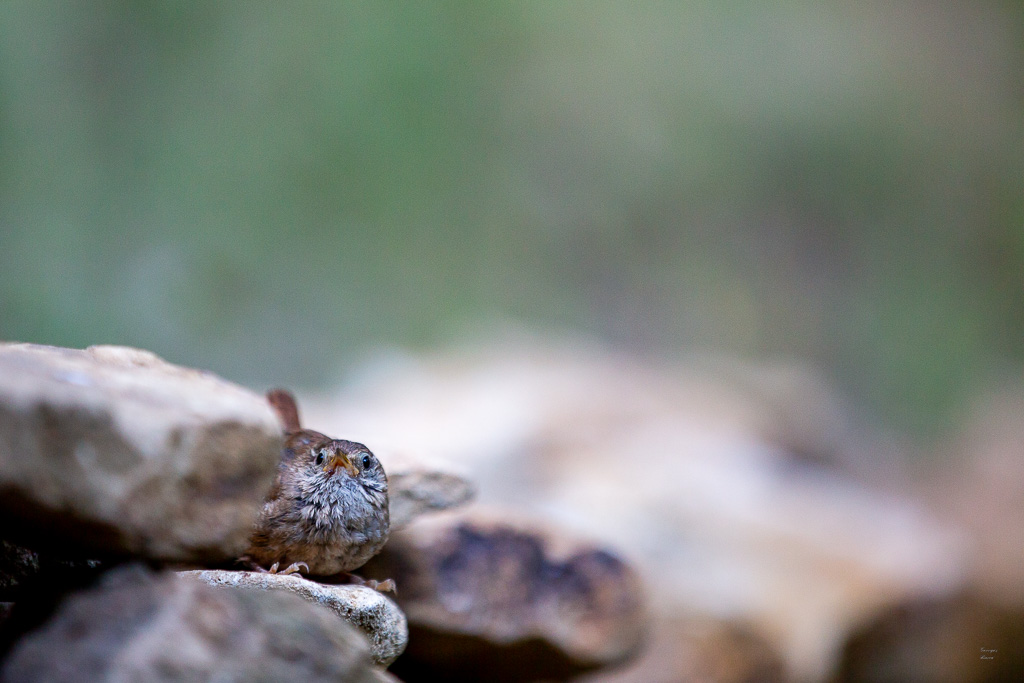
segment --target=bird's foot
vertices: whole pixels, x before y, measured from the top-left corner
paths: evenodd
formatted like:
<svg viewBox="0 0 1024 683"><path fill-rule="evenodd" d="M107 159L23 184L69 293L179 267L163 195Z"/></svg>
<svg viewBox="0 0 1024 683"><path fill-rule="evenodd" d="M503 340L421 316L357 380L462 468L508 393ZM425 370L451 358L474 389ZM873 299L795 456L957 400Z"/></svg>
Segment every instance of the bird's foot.
<svg viewBox="0 0 1024 683"><path fill-rule="evenodd" d="M286 568L282 570L279 570L280 563L276 562L267 570L269 574L288 575L296 573L309 573L309 567L307 563L303 562L296 562L291 564Z"/></svg>
<svg viewBox="0 0 1024 683"><path fill-rule="evenodd" d="M289 575L295 573L309 573L309 566L304 562L296 562L281 571L279 562L275 562L269 569L264 567L248 556L244 556L237 559L236 562L243 565L250 571L280 575Z"/></svg>
<svg viewBox="0 0 1024 683"><path fill-rule="evenodd" d="M370 579L365 581L364 585L372 589L382 593L390 593L393 595L397 595L397 585L393 579L387 579L380 582Z"/></svg>
<svg viewBox="0 0 1024 683"><path fill-rule="evenodd" d="M372 579L366 579L354 574L349 574L350 584L365 586L382 593L390 593L397 596L397 587L394 579L387 579L383 581L379 581Z"/></svg>

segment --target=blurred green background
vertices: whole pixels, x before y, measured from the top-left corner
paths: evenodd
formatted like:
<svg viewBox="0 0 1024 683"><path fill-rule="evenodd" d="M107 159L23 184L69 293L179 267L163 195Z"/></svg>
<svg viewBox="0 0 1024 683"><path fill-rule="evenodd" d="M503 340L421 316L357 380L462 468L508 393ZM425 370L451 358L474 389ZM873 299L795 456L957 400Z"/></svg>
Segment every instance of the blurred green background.
<svg viewBox="0 0 1024 683"><path fill-rule="evenodd" d="M149 348L175 362L208 368L244 384L317 386L336 381L338 369L383 345L429 350L498 324L592 335L622 349L671 357L699 350L806 362L893 427L933 437L957 422L972 394L997 382L1020 382L1024 345L1024 12L1021 3L890 3L444 2L108 2L9 2L0 3L0 338L73 346L115 342Z"/></svg>

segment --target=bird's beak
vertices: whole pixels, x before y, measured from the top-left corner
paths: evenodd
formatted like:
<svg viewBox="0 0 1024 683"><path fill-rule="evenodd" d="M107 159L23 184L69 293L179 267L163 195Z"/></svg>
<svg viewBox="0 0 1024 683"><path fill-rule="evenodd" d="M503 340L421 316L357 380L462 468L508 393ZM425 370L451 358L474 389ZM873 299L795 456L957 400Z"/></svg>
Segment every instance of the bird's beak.
<svg viewBox="0 0 1024 683"><path fill-rule="evenodd" d="M327 474L332 475L339 467L345 470L352 476L358 475L358 470L347 455L341 452L337 452L330 457L324 469Z"/></svg>

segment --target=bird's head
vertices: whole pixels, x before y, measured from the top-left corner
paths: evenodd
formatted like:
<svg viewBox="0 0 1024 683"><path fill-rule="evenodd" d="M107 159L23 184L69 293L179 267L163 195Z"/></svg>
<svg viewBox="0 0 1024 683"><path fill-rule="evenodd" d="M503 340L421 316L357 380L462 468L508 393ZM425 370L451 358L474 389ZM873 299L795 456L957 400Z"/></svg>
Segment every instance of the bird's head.
<svg viewBox="0 0 1024 683"><path fill-rule="evenodd" d="M305 469L311 477L319 481L329 481L339 484L344 484L346 479L351 480L365 488L379 492L387 492L387 478L382 466L374 454L363 444L350 441L330 438L310 430L304 430L290 435L285 451L290 451L291 463Z"/></svg>

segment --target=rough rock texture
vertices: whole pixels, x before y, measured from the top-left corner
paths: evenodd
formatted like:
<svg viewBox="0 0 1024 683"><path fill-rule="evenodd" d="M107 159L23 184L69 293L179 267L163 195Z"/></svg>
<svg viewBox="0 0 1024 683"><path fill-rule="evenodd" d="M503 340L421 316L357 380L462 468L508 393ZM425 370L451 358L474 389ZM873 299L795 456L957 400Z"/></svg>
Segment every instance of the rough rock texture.
<svg viewBox="0 0 1024 683"><path fill-rule="evenodd" d="M0 516L17 541L40 551L46 545L79 545L83 551L137 554L160 560L208 562L228 559L243 552L259 506L271 483L280 454L282 435L278 419L262 397L213 375L169 364L149 352L120 347L92 347L82 350L22 344L0 344Z"/></svg>
<svg viewBox="0 0 1024 683"><path fill-rule="evenodd" d="M628 566L610 552L535 526L511 525L473 508L422 519L393 536L387 547L363 569L364 575L380 579L393 577L398 585L397 600L410 619L410 646L393 668L401 680L563 680L582 671L624 660L634 654L642 643L645 616L639 580Z"/></svg>
<svg viewBox="0 0 1024 683"><path fill-rule="evenodd" d="M369 642L373 658L379 664L387 666L397 658L405 648L408 641L408 629L405 616L391 600L379 592L364 586L323 584L306 579L296 574L285 575L256 572L216 570L180 571L179 576L195 579L214 586L228 586L261 590L278 590L295 594L307 601L324 606L363 632Z"/></svg>
<svg viewBox="0 0 1024 683"><path fill-rule="evenodd" d="M364 637L328 611L282 592L215 588L167 574L154 578L137 569L114 571L100 587L70 596L42 628L22 639L0 669L0 682L125 680L146 681L216 680L221 681L346 681L368 683L390 680L373 666Z"/></svg>

